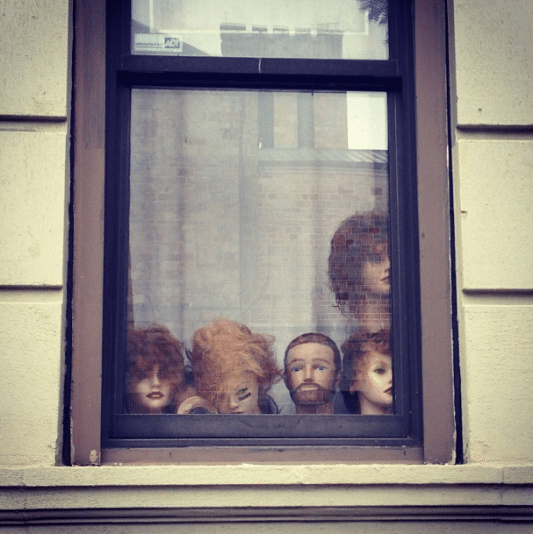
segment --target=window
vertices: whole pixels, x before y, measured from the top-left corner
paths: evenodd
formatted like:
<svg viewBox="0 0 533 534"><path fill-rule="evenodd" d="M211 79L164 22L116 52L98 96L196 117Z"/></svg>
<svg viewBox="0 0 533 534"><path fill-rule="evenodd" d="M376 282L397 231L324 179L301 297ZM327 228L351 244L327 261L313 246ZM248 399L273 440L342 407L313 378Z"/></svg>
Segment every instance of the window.
<svg viewBox="0 0 533 534"><path fill-rule="evenodd" d="M75 195L85 204L103 198L103 155L105 150L105 231L92 207L76 203L74 252L73 397L75 461L94 461L102 445L104 461L143 457L151 461L167 460L176 448L185 462L192 447L203 457L218 446L217 459L263 450L263 458L303 451L312 458L333 457L353 461L376 458L413 461L440 461L451 452L451 384L448 297L442 297L449 278L445 238L447 219L432 221L431 196L446 206L443 122L432 126L438 134L427 141L438 155L431 165L444 164L428 186L420 178L428 175L420 138L417 145L410 5L395 1L377 15L358 2L350 2L349 17L329 13L326 22L311 16L306 27L276 20L285 9L256 14L255 22L238 9L217 19L214 8L200 26L194 12L176 13L171 2L137 2L108 6L107 43L106 143L100 123L91 123L91 112L102 108L97 87L79 88L77 137L75 180L85 180ZM353 309L350 282L333 292L335 239L345 220L385 214L384 250L390 250L390 296L384 299L378 317L391 328L390 341L394 379L394 405L387 416L343 414L319 415L148 415L128 409L127 350L129 326L137 329L152 323L164 324L191 350L191 334L220 316L238 322L265 337L273 333L280 368L287 343L294 337L309 331L327 335L341 345L350 335L350 320L362 322ZM78 79L102 80L103 62L88 57L87 46L102 51L103 20L80 9L78 15ZM446 373L445 402L420 391L440 372ZM96 387L101 354L103 381L101 400L75 381L83 375ZM278 406L293 404L282 381L267 393ZM444 279L428 288L428 264L433 260ZM103 303L82 315L77 314L86 298ZM98 254L81 268L92 238ZM430 432L444 421L448 430L444 439ZM373 249L376 266L388 255ZM420 28L430 15L415 11ZM89 297L88 270L97 290ZM438 328L425 324L432 314L439 321ZM445 109L442 87L437 109ZM440 419L435 420L435 404L441 404ZM440 253L424 259L429 247ZM417 86L417 96L433 91ZM289 8L303 14L296 1ZM93 155L90 168L82 165ZM92 228L81 230L82 220Z"/></svg>

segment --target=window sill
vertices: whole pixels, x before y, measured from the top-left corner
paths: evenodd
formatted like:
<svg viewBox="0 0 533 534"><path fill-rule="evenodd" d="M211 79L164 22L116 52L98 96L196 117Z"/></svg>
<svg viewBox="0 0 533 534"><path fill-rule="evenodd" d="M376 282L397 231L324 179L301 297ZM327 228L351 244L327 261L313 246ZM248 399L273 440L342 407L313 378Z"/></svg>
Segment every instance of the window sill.
<svg viewBox="0 0 533 534"><path fill-rule="evenodd" d="M226 491L228 486L281 487L288 486L355 487L401 486L405 488L430 485L442 488L457 485L479 486L506 485L514 486L533 485L533 464L512 464L427 465L361 464L352 465L335 463L325 464L310 464L258 465L242 463L237 465L143 465L129 466L119 465L72 467L59 466L41 467L0 467L0 488L18 487L33 488L67 487L72 488L133 487L212 487L223 486Z"/></svg>
<svg viewBox="0 0 533 534"><path fill-rule="evenodd" d="M377 519L382 520L467 520L522 520L533 515L533 465L383 465L242 465L204 466L199 465L72 467L16 467L0 469L0 522L32 524L69 520L69 524L115 520L167 522L254 520L261 521L353 521Z"/></svg>

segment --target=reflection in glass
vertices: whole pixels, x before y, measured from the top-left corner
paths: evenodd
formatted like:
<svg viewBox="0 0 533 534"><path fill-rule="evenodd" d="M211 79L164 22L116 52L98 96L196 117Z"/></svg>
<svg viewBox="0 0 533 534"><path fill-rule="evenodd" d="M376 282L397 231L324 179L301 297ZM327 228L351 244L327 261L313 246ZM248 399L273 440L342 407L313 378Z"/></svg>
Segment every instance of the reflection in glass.
<svg viewBox="0 0 533 534"><path fill-rule="evenodd" d="M387 27L387 0L348 0L333 2L301 0L260 2L252 0L203 0L199 10L199 2L192 0L132 0L132 54L144 54L202 56L301 58L346 59L388 59Z"/></svg>
<svg viewBox="0 0 533 534"><path fill-rule="evenodd" d="M220 90L132 89L129 244L130 248L130 325L137 329L154 324L164 325L192 351L194 333L221 318L239 323L252 332L275 340L271 347L278 369L284 369L284 352L291 341L308 331L329 337L339 347L357 332L387 328L390 323L390 285L387 217L388 209L387 118L386 93ZM283 413L296 413L287 384L273 378L265 388L258 379L259 408L268 394ZM333 396L333 413L348 413L338 390ZM238 385L227 383L216 390L224 391L228 399ZM242 363L235 365L249 378L250 365ZM246 385L255 397L255 384ZM336 275L331 274L340 266L346 267ZM313 397L309 386L306 399Z"/></svg>

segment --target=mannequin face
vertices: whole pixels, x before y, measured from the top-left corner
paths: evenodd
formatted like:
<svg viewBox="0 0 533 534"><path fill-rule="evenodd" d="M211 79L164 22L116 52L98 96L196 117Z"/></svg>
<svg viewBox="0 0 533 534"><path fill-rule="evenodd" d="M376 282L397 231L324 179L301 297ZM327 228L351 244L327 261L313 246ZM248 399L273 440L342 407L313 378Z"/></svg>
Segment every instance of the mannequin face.
<svg viewBox="0 0 533 534"><path fill-rule="evenodd" d="M325 404L331 401L337 383L337 373L335 366L333 350L329 347L318 343L306 343L294 346L288 353L286 366L287 382L291 396L296 405L318 405Z"/></svg>
<svg viewBox="0 0 533 534"><path fill-rule="evenodd" d="M225 378L222 385L222 389L217 397L216 406L218 413L223 414L261 414L258 404L259 385L256 376L250 372L245 371L240 373L232 374Z"/></svg>
<svg viewBox="0 0 533 534"><path fill-rule="evenodd" d="M131 390L134 395L135 403L140 413L156 414L160 412L172 402L172 386L169 378L162 378L158 363L142 378L140 379L133 379Z"/></svg>
<svg viewBox="0 0 533 534"><path fill-rule="evenodd" d="M390 412L393 402L392 375L392 360L390 356L381 354L375 351L370 351L364 355L361 368L357 370L357 377L351 382L350 389L350 393L358 392L362 415L382 415Z"/></svg>
<svg viewBox="0 0 533 534"><path fill-rule="evenodd" d="M390 293L390 259L385 245L378 245L376 252L373 256L370 261L366 261L363 265L363 283L367 291L375 295L382 295Z"/></svg>

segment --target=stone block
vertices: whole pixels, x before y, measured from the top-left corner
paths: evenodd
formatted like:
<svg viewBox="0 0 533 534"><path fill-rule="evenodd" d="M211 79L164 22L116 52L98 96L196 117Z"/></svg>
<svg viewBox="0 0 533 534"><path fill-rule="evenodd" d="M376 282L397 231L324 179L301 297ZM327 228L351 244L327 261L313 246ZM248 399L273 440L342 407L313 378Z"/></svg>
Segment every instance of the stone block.
<svg viewBox="0 0 533 534"><path fill-rule="evenodd" d="M68 89L69 43L69 0L55 0L48 2L26 2L0 1L0 89L0 116L11 116L65 118L67 113Z"/></svg>
<svg viewBox="0 0 533 534"><path fill-rule="evenodd" d="M460 186L460 208L456 214L461 236L460 242L462 263L458 263L458 270L462 270L464 289L533 290L533 234L530 229L533 216L533 182L531 178L533 166L533 141L463 140L458 144L458 174Z"/></svg>
<svg viewBox="0 0 533 534"><path fill-rule="evenodd" d="M455 48L458 125L485 125L492 126L529 125L533 124L533 100L530 96L533 83L533 64L531 60L531 52L533 45L533 6L530 0L455 0L454 5Z"/></svg>
<svg viewBox="0 0 533 534"><path fill-rule="evenodd" d="M17 286L62 286L66 254L65 222L66 212L65 200L66 186L66 134L61 132L0 131L0 248L2 255L0 266L0 285Z"/></svg>

